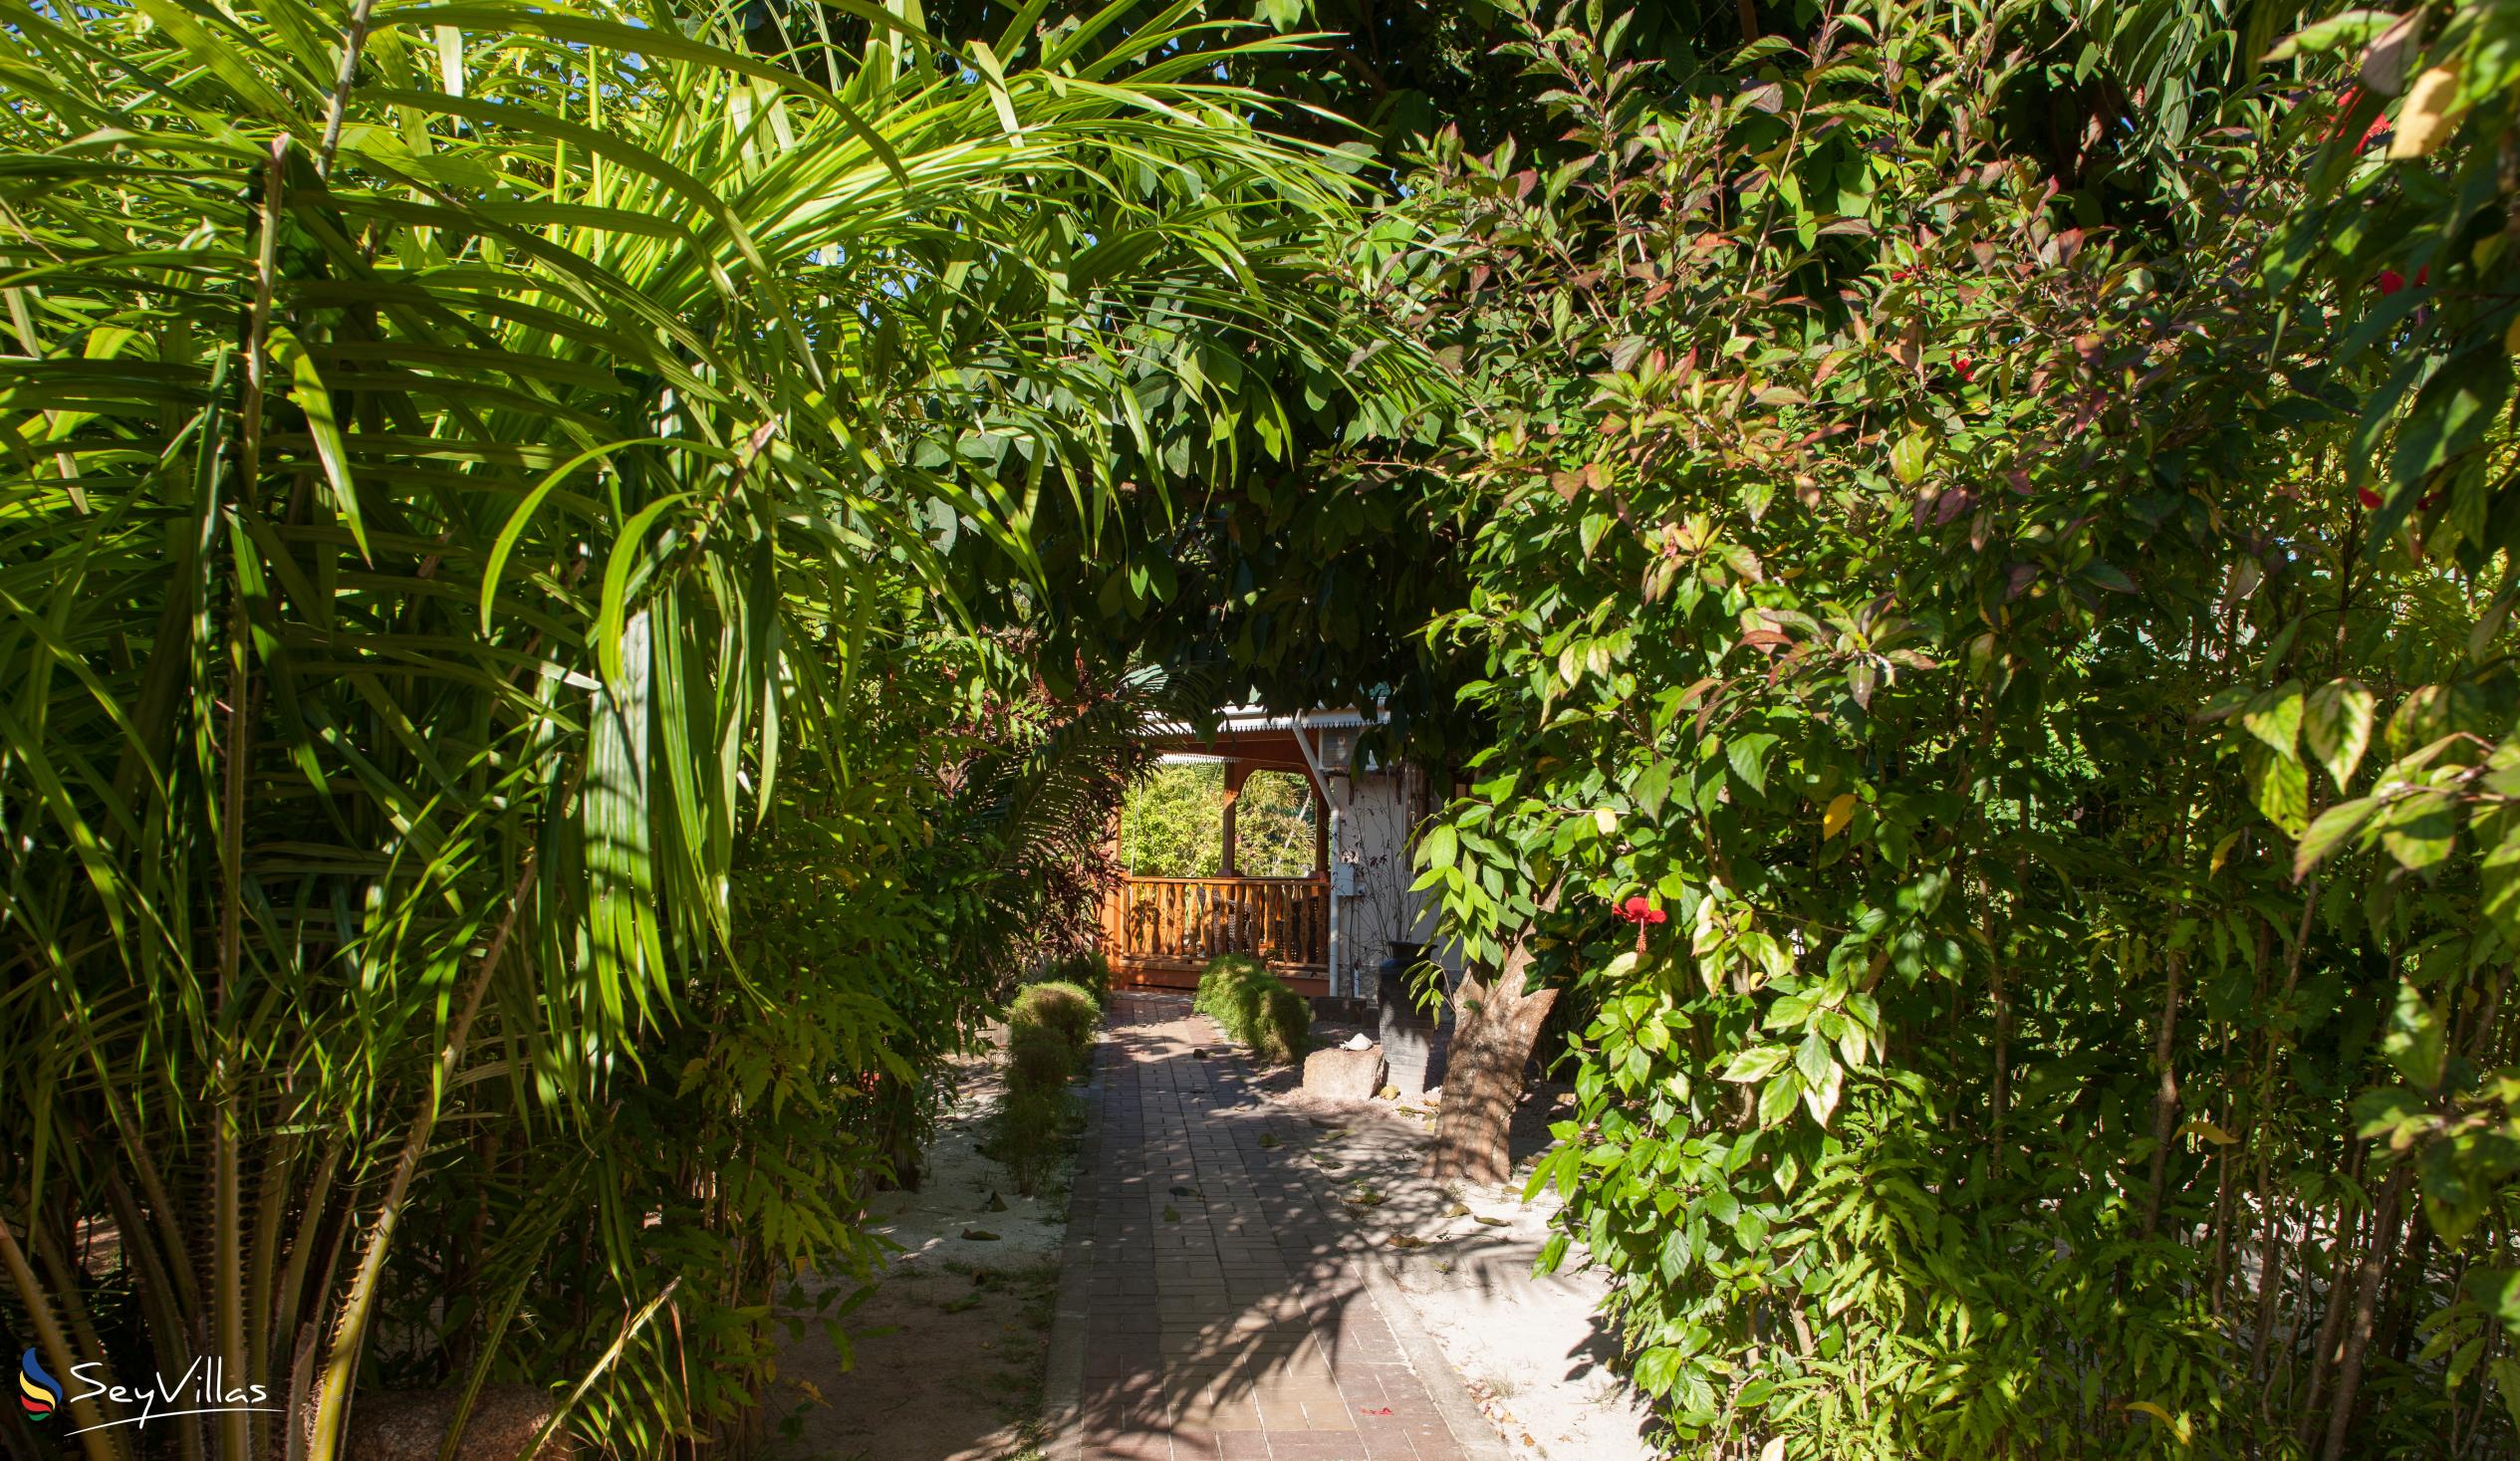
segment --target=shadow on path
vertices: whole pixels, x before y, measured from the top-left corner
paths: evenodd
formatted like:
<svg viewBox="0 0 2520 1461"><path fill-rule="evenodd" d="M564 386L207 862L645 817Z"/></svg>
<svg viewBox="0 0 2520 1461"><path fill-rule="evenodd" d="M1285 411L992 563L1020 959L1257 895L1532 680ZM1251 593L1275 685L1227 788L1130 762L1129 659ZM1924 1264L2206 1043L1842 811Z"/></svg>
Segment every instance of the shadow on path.
<svg viewBox="0 0 2520 1461"><path fill-rule="evenodd" d="M1301 1115L1265 1100L1244 1061L1178 998L1124 994L1115 1004L1111 1036L1097 1049L1096 1119L1081 1160L1071 1217L1071 1275L1081 1275L1082 1347L1082 1378L1068 1454L1101 1461L1266 1458L1270 1461L1462 1461L1494 1454L1497 1446L1408 1310L1379 1299L1372 1241L1340 1208L1353 1198L1369 1209L1390 1199L1380 1193L1337 1192L1338 1172L1314 1170L1314 1143L1335 1120Z"/></svg>

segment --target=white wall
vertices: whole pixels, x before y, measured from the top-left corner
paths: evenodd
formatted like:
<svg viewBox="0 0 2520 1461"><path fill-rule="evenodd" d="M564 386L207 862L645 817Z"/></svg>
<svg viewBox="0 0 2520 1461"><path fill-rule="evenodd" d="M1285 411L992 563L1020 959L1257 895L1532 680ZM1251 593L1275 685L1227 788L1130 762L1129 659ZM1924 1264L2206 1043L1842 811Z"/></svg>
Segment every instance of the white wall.
<svg viewBox="0 0 2520 1461"><path fill-rule="evenodd" d="M1354 892L1340 897L1339 980L1332 993L1369 998L1375 994L1375 972L1393 937L1422 944L1432 939L1436 912L1430 895L1406 891L1414 878L1410 833L1430 808L1422 775L1412 768L1377 768L1354 776L1332 778L1329 785L1340 817L1331 856L1351 870ZM1435 952L1439 961L1457 970L1457 959L1446 949Z"/></svg>

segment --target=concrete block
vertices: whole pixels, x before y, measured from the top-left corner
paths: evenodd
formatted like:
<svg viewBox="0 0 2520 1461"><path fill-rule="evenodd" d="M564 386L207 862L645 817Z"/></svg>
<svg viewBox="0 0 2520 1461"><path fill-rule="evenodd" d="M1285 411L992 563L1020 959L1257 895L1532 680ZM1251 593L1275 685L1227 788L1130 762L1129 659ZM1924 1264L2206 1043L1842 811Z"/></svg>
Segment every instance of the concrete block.
<svg viewBox="0 0 2520 1461"><path fill-rule="evenodd" d="M1361 1051L1327 1049L1314 1052L1305 1059L1303 1089L1309 1095L1328 1099L1363 1100L1372 1098L1383 1082L1385 1062L1382 1050L1377 1047Z"/></svg>

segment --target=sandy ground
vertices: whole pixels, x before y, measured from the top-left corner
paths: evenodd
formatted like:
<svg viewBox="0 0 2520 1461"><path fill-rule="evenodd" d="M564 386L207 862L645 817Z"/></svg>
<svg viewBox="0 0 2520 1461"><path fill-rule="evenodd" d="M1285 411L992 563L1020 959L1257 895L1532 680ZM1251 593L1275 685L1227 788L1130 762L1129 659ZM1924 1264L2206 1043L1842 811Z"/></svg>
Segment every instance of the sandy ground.
<svg viewBox="0 0 2520 1461"><path fill-rule="evenodd" d="M1572 1108L1563 1087L1529 1093L1514 1122L1515 1181L1498 1187L1433 1182L1418 1175L1434 1122L1431 1108L1391 1101L1328 1102L1301 1094L1293 1073L1277 1073L1262 1082L1274 1098L1306 1113L1319 1133L1313 1153L1318 1166L1349 1193L1348 1209L1382 1250L1422 1323L1515 1456L1550 1461L1649 1461L1657 1452L1647 1438L1650 1410L1614 1370L1619 1351L1616 1335L1594 1315L1606 1287L1598 1274L1579 1271L1580 1245L1557 1274L1536 1276L1532 1269L1559 1204L1553 1192L1527 1203L1520 1196L1533 1162L1548 1144L1547 1124ZM1318 1026L1317 1040L1350 1032Z"/></svg>
<svg viewBox="0 0 2520 1461"><path fill-rule="evenodd" d="M1045 1354L1066 1221L1066 1182L1031 1199L1019 1194L1004 1168L978 1150L1002 1087L991 1060L975 1059L958 1069L956 1097L929 1150L927 1172L919 1190L883 1193L874 1201L871 1228L900 1248L872 1298L844 1323L854 1339L855 1365L848 1369L816 1324L782 1355L776 1406L799 1406L793 1432L772 1445L776 1461L999 1461L1036 1455L1045 1438L1038 1421Z"/></svg>

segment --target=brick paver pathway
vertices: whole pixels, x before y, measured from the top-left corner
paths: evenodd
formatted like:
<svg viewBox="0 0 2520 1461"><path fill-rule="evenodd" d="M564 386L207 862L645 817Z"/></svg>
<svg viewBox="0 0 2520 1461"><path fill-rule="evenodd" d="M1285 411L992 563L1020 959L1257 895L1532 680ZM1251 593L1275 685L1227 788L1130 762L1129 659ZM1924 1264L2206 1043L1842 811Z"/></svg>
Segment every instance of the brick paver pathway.
<svg viewBox="0 0 2520 1461"><path fill-rule="evenodd" d="M1112 1034L1098 1050L1097 1118L1081 1162L1071 1218L1070 1291L1082 1285L1082 1303L1060 1323L1082 1326L1083 1377L1067 1453L1094 1461L1474 1461L1497 1450L1403 1303L1380 1303L1335 1191L1308 1167L1307 1152L1320 1129L1249 1091L1249 1067L1178 999L1125 995L1115 1003Z"/></svg>

